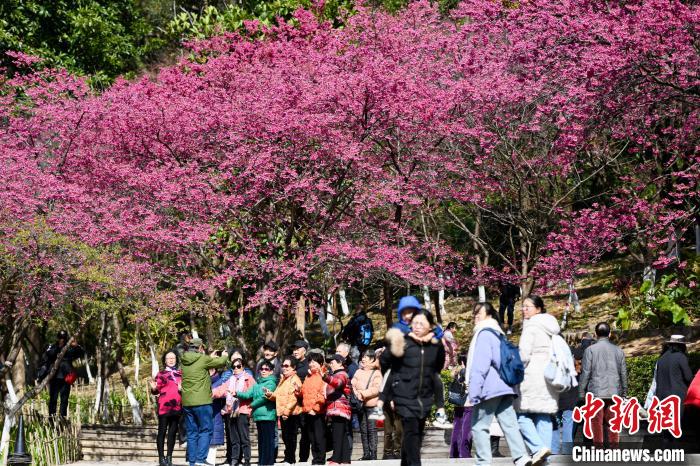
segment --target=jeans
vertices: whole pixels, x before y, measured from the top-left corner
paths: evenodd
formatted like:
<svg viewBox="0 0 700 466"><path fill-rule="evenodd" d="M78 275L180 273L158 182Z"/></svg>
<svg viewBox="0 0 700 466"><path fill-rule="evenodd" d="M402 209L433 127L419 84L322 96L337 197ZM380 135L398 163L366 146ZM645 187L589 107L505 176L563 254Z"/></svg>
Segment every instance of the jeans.
<svg viewBox="0 0 700 466"><path fill-rule="evenodd" d="M601 448L604 446L604 436L607 436L609 448L617 448L619 445L619 434L611 431L609 422L614 415L611 409L613 403L612 399L604 399L604 407L593 417L592 422L593 440L594 446Z"/></svg>
<svg viewBox="0 0 700 466"><path fill-rule="evenodd" d="M504 434L513 458L517 464L522 463L521 459L528 457L523 439L519 429L517 417L512 405L514 400L511 394L490 399L482 402L473 407L471 423L473 442L475 447L476 457L475 465L489 465L492 461L492 454L490 436L491 421L495 415Z"/></svg>
<svg viewBox="0 0 700 466"><path fill-rule="evenodd" d="M401 418L403 430L403 439L401 447L401 466L421 466L421 461L420 452L425 429L426 419L410 418Z"/></svg>
<svg viewBox="0 0 700 466"><path fill-rule="evenodd" d="M274 442L276 426L276 421L256 421L258 437L258 462L259 466L270 466L275 464L275 446Z"/></svg>
<svg viewBox="0 0 700 466"><path fill-rule="evenodd" d="M182 407L185 415L187 438L187 457L190 465L192 466L196 463L203 463L206 461L213 429L213 415L212 404L206 405Z"/></svg>
<svg viewBox="0 0 700 466"><path fill-rule="evenodd" d="M67 384L64 379L54 378L49 383L49 416L56 414L58 400L60 396L60 415L65 418L67 415L67 411L71 385Z"/></svg>
<svg viewBox="0 0 700 466"><path fill-rule="evenodd" d="M572 417L573 410L560 410L557 414L552 435L551 452L554 454L571 455L573 446L574 424Z"/></svg>
<svg viewBox="0 0 700 466"><path fill-rule="evenodd" d="M453 432L452 432L449 458L471 458L472 434L471 427L472 407L455 407L454 412Z"/></svg>
<svg viewBox="0 0 700 466"><path fill-rule="evenodd" d="M553 426L550 414L538 413L519 413L517 418L521 433L527 447L532 455L544 448L550 448L552 441L552 434Z"/></svg>
<svg viewBox="0 0 700 466"><path fill-rule="evenodd" d="M358 414L360 423L360 430L363 449L363 457L370 458L376 460L377 456L378 437L375 420L367 419L373 408L363 407Z"/></svg>

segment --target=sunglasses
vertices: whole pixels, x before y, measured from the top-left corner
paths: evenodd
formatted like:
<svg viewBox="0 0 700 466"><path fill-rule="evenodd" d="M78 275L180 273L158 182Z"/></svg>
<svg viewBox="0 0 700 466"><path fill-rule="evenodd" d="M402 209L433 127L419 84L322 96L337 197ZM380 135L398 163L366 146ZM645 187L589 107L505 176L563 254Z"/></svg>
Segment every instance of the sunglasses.
<svg viewBox="0 0 700 466"><path fill-rule="evenodd" d="M263 371L271 371L272 369L268 367L261 367L260 370Z"/></svg>
<svg viewBox="0 0 700 466"><path fill-rule="evenodd" d="M242 365L238 364L233 366L235 370L236 369L241 369L242 367Z"/></svg>
<svg viewBox="0 0 700 466"><path fill-rule="evenodd" d="M283 369L284 368L288 368L292 367L291 365L287 364L282 364Z"/></svg>

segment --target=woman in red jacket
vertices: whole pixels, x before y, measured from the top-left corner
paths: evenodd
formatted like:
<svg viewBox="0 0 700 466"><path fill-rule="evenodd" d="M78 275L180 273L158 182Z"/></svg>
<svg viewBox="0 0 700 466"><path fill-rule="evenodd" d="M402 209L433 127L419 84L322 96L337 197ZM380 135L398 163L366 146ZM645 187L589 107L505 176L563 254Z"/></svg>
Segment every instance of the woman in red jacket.
<svg viewBox="0 0 700 466"><path fill-rule="evenodd" d="M346 369L346 358L338 354L334 354L328 358L330 373L325 374L324 380L327 384L326 391L326 415L331 419L332 431L333 455L327 464L351 464L352 438L351 421L352 413L349 398L351 390L350 381Z"/></svg>
<svg viewBox="0 0 700 466"><path fill-rule="evenodd" d="M150 383L152 392L158 395L158 422L157 447L159 458L159 466L172 466L172 457L182 409L181 398L181 386L182 376L178 366L179 361L176 352L170 351L164 355L163 360L164 369L160 371ZM167 455L164 454L164 445L167 432Z"/></svg>

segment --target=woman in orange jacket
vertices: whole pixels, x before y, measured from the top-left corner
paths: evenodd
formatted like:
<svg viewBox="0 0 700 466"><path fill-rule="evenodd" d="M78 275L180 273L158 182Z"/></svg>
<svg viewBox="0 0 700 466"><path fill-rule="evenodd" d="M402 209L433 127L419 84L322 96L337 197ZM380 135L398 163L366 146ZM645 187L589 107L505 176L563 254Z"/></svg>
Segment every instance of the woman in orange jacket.
<svg viewBox="0 0 700 466"><path fill-rule="evenodd" d="M325 432L325 416L326 384L322 379L323 372L322 368L325 362L322 354L316 353L310 353L307 357L309 364L309 373L302 386L301 391L303 402L303 411L307 416L307 422L306 426L311 441L312 459L311 465L320 465L325 464L326 445Z"/></svg>

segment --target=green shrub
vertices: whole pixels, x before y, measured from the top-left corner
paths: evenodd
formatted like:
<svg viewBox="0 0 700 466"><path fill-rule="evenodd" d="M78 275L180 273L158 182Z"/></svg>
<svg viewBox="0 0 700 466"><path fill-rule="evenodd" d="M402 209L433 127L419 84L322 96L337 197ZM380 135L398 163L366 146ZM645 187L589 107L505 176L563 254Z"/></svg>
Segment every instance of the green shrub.
<svg viewBox="0 0 700 466"><path fill-rule="evenodd" d="M627 358L628 388L628 396L633 396L643 403L650 387L654 371L655 364L660 355L645 355L643 356L631 357ZM700 368L700 353L689 353L689 361L691 369L694 373Z"/></svg>

